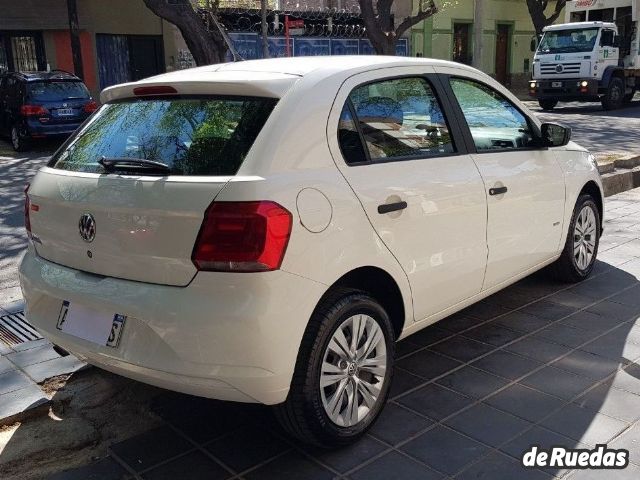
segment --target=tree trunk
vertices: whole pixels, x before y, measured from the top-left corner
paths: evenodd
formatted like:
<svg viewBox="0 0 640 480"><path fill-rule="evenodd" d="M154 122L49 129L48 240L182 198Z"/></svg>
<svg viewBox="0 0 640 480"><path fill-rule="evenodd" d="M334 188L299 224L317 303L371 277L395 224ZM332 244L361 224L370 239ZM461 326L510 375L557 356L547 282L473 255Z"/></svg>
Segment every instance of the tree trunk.
<svg viewBox="0 0 640 480"><path fill-rule="evenodd" d="M473 66L482 71L483 51L483 42L484 44L483 31L484 27L483 16L484 0L475 0L473 35L474 39L473 56Z"/></svg>
<svg viewBox="0 0 640 480"><path fill-rule="evenodd" d="M270 58L269 46L268 41L268 35L267 12L267 0L261 0L261 22L262 40L263 58Z"/></svg>
<svg viewBox="0 0 640 480"><path fill-rule="evenodd" d="M68 15L70 35L72 55L75 75L81 79L84 79L84 74L82 52L79 31L79 24L76 0L67 0Z"/></svg>
<svg viewBox="0 0 640 480"><path fill-rule="evenodd" d="M158 16L175 25L180 31L194 59L195 63L199 66L226 62L227 45L223 36L214 24L208 29L202 16L188 2L177 4L170 4L164 0L144 0L147 7Z"/></svg>

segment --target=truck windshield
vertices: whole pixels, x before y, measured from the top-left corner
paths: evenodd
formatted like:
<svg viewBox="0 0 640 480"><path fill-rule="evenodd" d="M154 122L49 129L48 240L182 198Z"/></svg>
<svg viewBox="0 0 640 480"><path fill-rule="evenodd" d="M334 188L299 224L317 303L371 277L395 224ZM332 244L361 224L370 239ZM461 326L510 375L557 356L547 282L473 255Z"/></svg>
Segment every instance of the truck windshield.
<svg viewBox="0 0 640 480"><path fill-rule="evenodd" d="M539 47L538 52L543 54L556 53L591 52L595 45L599 30L598 28L576 28L578 29L557 30L545 32Z"/></svg>

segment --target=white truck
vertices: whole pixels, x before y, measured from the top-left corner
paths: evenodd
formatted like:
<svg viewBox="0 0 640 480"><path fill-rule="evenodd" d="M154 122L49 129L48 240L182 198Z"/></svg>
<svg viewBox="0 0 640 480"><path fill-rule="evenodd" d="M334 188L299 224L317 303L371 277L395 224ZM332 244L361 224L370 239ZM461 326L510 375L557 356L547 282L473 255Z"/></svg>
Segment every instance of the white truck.
<svg viewBox="0 0 640 480"><path fill-rule="evenodd" d="M606 110L616 109L632 100L635 92L640 89L640 53L639 30L640 0L573 0L566 3L566 23L546 27L536 49L533 64L532 79L529 86L530 95L538 100L543 110L551 110L561 101L600 101Z"/></svg>

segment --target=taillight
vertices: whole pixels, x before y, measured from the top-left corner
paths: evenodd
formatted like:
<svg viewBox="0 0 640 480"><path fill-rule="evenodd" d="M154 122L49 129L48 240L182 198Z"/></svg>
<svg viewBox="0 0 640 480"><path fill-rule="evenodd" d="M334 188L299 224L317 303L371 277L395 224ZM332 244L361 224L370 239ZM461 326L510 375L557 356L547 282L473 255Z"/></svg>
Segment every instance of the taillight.
<svg viewBox="0 0 640 480"><path fill-rule="evenodd" d="M30 239L31 235L30 212L30 199L28 193L30 185L28 182L24 190L25 197L24 206L24 216L25 228Z"/></svg>
<svg viewBox="0 0 640 480"><path fill-rule="evenodd" d="M20 110L22 115L27 117L32 116L37 116L48 115L49 111L45 107L37 105L22 105Z"/></svg>
<svg viewBox="0 0 640 480"><path fill-rule="evenodd" d="M87 113L91 113L95 112L98 108L98 104L94 101L89 101L83 108L84 112Z"/></svg>
<svg viewBox="0 0 640 480"><path fill-rule="evenodd" d="M193 264L201 271L253 272L277 270L280 266L289 240L292 224L292 214L280 205L271 201L252 201L250 202L213 202L207 210L192 255Z"/></svg>

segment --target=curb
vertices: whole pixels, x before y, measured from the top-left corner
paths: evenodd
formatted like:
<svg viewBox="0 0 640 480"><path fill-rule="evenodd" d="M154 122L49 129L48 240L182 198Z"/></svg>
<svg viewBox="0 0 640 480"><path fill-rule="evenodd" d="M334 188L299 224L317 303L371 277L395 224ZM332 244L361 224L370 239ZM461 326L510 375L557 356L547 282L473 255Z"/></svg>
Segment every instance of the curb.
<svg viewBox="0 0 640 480"><path fill-rule="evenodd" d="M640 187L640 166L629 169L617 169L610 173L606 173L602 175L602 179L605 197L611 196L625 191Z"/></svg>

